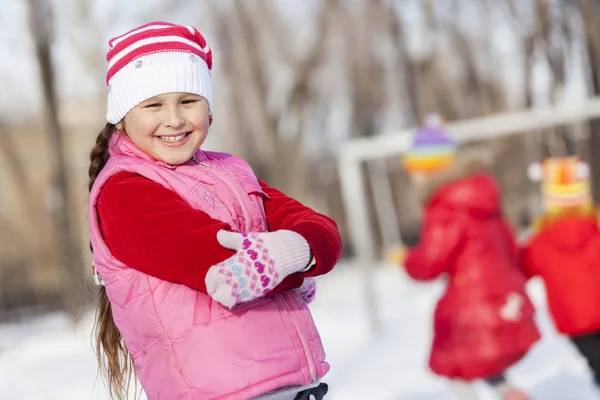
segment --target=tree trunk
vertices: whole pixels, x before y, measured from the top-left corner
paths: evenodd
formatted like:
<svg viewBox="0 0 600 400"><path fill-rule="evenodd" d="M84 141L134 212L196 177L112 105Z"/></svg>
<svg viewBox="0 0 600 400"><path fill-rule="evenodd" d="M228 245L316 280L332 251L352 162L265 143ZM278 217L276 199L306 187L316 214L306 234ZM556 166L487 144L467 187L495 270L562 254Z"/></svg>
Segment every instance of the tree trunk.
<svg viewBox="0 0 600 400"><path fill-rule="evenodd" d="M600 46L599 33L597 28L595 15L597 14L596 6L592 5L586 0L579 2L579 9L581 18L584 28L588 57L588 69L590 86L591 91L594 96L600 95ZM591 156L590 159L590 165L592 185L592 192L594 203L600 202L600 158ZM589 122L589 127L590 131L589 148L589 155L600 154L600 120L596 119Z"/></svg>
<svg viewBox="0 0 600 400"><path fill-rule="evenodd" d="M49 149L55 164L55 174L51 189L52 201L50 207L57 235L59 262L63 268L63 289L61 294L64 308L73 319L77 319L78 313L83 307L84 291L82 275L83 269L82 257L77 245L77 236L69 215L73 207L69 192L68 166L63 137L58 117L58 104L52 60L51 44L52 30L52 18L50 6L45 0L29 0L29 9L32 35L35 43L35 52L39 70L43 93L45 121L45 127L48 137Z"/></svg>

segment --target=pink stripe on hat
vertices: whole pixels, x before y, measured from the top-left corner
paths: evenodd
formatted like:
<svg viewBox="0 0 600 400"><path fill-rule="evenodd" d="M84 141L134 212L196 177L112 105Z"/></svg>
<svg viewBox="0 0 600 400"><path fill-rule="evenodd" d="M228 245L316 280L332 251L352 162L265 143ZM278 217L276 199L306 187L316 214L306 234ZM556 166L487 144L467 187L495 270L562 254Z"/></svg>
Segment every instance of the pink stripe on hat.
<svg viewBox="0 0 600 400"><path fill-rule="evenodd" d="M111 49L117 44L124 39L129 37L133 35L147 30L151 30L165 28L174 27L178 25L172 23L160 21L155 21L157 22L152 22L142 25L114 38L109 41L109 46Z"/></svg>

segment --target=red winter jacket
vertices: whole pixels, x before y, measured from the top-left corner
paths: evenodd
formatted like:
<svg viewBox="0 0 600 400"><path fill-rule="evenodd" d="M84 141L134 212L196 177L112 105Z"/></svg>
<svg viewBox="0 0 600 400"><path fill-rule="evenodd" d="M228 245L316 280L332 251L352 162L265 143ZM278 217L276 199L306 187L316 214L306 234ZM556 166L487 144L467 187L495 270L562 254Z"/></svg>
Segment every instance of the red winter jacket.
<svg viewBox="0 0 600 400"><path fill-rule="evenodd" d="M499 189L490 174L479 172L444 182L435 189L426 206L423 230L420 244L410 251L405 262L405 268L409 275L418 280L430 280L444 274L448 277L447 289L437 305L434 317L434 337L430 359L430 367L436 373L443 376L468 380L499 375L521 358L540 336L534 321L534 309L524 290L526 279L519 269L517 263L518 254L515 239L509 226L502 217L499 199Z"/></svg>
<svg viewBox="0 0 600 400"><path fill-rule="evenodd" d="M210 267L232 256L234 252L221 246L215 237L219 230L230 228L227 224L211 218L208 214L193 208L174 192L155 182L132 172L120 172L108 180L99 196L97 206L101 231L108 248L117 259L134 269L164 280L183 284L206 293L205 276ZM304 277L321 275L331 271L341 255L342 241L336 224L332 219L309 208L260 181L262 188L269 197L264 199L266 216L270 231L285 229L294 231L302 235L308 242L315 258L316 266L308 272L290 275L269 294L301 286ZM200 252L203 256L200 263L197 256Z"/></svg>
<svg viewBox="0 0 600 400"><path fill-rule="evenodd" d="M543 225L539 231L531 237L522 251L522 266L529 275L539 275L545 283L549 308L559 331L570 336L588 334L600 331L600 233L596 215L572 215L560 217Z"/></svg>

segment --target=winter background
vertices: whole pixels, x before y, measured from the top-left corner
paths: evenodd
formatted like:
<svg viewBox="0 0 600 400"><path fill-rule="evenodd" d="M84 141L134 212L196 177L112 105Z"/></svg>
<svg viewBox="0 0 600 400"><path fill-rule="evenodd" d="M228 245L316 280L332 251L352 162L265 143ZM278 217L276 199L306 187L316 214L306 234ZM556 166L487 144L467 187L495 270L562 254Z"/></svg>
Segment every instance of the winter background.
<svg viewBox="0 0 600 400"><path fill-rule="evenodd" d="M318 297L311 306L332 367L325 380L331 387L327 400L366 399L451 400L448 382L430 373L427 367L433 308L445 285L442 280L427 284L411 282L401 269L379 262L393 238L375 219L371 232L376 250L368 262L357 263L348 225L348 205L356 199L342 197L337 166L345 144L356 138L399 135L400 131L416 127L428 112L440 112L451 122L522 109L540 109L567 104L574 108L600 93L600 6L590 1L546 0L153 0L4 0L0 1L0 320L0 400L64 400L107 399L92 347L93 299L85 219L87 154L103 122L105 94L104 76L106 42L114 35L151 20L165 20L198 26L215 51L215 121L206 147L243 154L264 180L336 219L345 240L344 258L332 273L319 279ZM528 163L547 153L574 152L591 161L595 181L599 180L600 134L596 122L519 133L486 141L500 156L494 171L503 187L506 212L516 226L524 230L539 204L536 187L527 181L524 171ZM508 374L509 381L531 392L533 400L600 400L585 364L565 338L557 334L547 313L543 284L534 278L527 288L537 308L543 339ZM376 181L382 174L366 174L369 214L376 214L381 182L389 187L399 230L410 235L419 222L419 208L398 162L399 156L380 159L389 181ZM375 301L367 301L364 270L373 278ZM51 75L40 74L47 67L40 49L48 50ZM494 399L484 384L476 383L483 399ZM382 324L376 332L368 322L374 313ZM60 150L54 146L57 133L65 140ZM66 164L56 163L61 150L67 157ZM55 90L42 89L52 79ZM58 131L52 131L50 121L57 121ZM66 215L71 225L59 224Z"/></svg>

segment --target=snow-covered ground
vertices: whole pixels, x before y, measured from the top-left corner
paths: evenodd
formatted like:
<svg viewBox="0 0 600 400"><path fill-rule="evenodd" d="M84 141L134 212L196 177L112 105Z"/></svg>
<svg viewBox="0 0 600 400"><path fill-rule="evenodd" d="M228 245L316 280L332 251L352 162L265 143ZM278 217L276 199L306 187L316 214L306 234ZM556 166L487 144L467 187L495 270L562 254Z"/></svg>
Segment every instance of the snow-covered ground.
<svg viewBox="0 0 600 400"><path fill-rule="evenodd" d="M427 369L428 344L431 339L430 321L434 305L443 288L443 282L428 284L415 284L393 268L377 268L375 277L378 296L378 308L382 323L382 332L374 337L369 330L363 301L360 270L348 265L340 265L333 273L319 279L320 288L317 299L311 307L323 338L332 368L326 379L331 388L328 400L372 399L377 400L452 400L447 382L431 374ZM21 324L0 326L0 400L93 400L108 399L98 376L90 338L93 315L89 315L74 329L63 315L52 315ZM596 400L600 397L593 387L591 377L584 362L566 339L556 334L546 312L543 286L537 281L532 281L528 289L539 310L538 316L543 338L523 361L509 371L509 379L524 388L529 389L536 400ZM484 399L493 399L485 385L478 383L478 387Z"/></svg>

